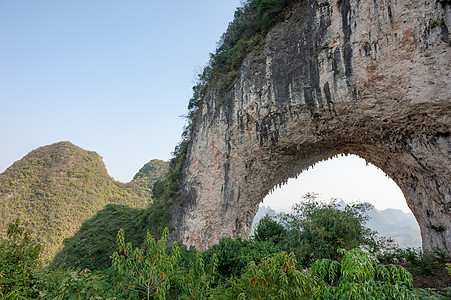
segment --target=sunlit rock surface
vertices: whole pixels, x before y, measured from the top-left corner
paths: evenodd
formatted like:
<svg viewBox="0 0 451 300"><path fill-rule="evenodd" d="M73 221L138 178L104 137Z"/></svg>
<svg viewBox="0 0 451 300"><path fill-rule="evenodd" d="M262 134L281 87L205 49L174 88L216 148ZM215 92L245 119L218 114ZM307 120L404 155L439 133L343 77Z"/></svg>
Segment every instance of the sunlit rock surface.
<svg viewBox="0 0 451 300"><path fill-rule="evenodd" d="M451 254L451 206L450 202L451 162L450 128L451 124L450 28L451 16L449 1L388 0L384 1L356 0L311 0L299 2L287 15L286 20L271 30L262 49L249 54L242 65L239 79L225 92L210 85L196 124L183 173L183 188L187 200L173 215L176 236L185 243L203 249L225 236L248 237L258 205L270 190L318 162L341 153L356 154L380 168L399 185L420 226L424 249L439 247Z"/></svg>

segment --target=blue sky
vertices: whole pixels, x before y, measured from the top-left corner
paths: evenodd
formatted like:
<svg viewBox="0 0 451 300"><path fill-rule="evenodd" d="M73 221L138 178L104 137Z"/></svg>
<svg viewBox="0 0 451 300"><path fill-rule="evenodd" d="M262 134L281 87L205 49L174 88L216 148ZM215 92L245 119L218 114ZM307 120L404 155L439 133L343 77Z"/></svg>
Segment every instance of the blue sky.
<svg viewBox="0 0 451 300"><path fill-rule="evenodd" d="M38 0L0 0L0 168L1 172L35 148L60 141L69 141L87 150L95 151L103 157L109 174L119 181L128 182L145 163L154 158L167 160L179 140L185 121L181 116L185 114L196 75L208 61L210 52L214 52L217 42L231 20L240 0L175 0L171 1L135 0L128 1L120 0ZM407 210L402 194L394 183L388 184L382 172L356 158L331 160L317 166L323 173L304 172L302 183L290 183L288 188L297 186L282 198L299 199L299 185L311 192L318 192L325 197L341 197L346 201L369 201L380 207L399 207ZM367 187L357 191L355 184L351 195L346 192L343 184L337 184L338 190L331 190L328 177L334 175L355 183L352 173L361 179L366 171L371 173ZM384 193L375 196L369 185Z"/></svg>

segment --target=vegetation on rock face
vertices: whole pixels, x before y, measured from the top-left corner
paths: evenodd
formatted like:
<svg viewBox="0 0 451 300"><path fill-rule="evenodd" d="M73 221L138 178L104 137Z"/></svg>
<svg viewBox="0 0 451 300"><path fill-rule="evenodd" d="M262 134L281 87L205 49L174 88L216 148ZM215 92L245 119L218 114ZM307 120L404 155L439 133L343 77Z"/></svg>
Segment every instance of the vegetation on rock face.
<svg viewBox="0 0 451 300"><path fill-rule="evenodd" d="M285 15L296 0L245 0L242 7L236 10L234 18L223 35L215 52L210 55L210 60L207 65L198 76L198 82L193 88L193 95L188 104L187 124L182 135L182 140L175 148L168 172L164 180L156 183L154 189L154 198L160 210L167 211L174 203L181 202L180 179L195 121L207 90L217 88L223 92L232 84L239 74L239 70L246 56L251 52L260 48L264 45L266 36L271 28L284 19Z"/></svg>
<svg viewBox="0 0 451 300"><path fill-rule="evenodd" d="M365 207L357 205L340 210L335 204L318 203L312 195L306 195L306 202L295 207L294 212L281 219L265 218L257 227L255 237L248 241L226 238L203 253L175 244L167 246L169 229L162 229L170 221L169 207L180 197L179 183L194 120L206 90L212 84L225 91L237 75L237 71L247 53L260 46L270 27L283 19L284 11L294 1L274 0L249 0L236 14L217 51L200 77L200 84L194 88L194 95L189 105L189 123L184 134L182 143L177 146L164 181L156 182L153 189L156 200L146 209L139 209L148 205L155 173L164 174L164 164L154 161L143 167L130 184L121 184L113 181L107 174L100 157L94 153L85 151L68 143L61 143L38 149L0 175L0 212L2 219L0 226L0 298L5 299L271 299L420 299L444 299L451 294L444 287L440 294L412 287L412 275L401 267L386 262L411 262L413 275L433 272L436 267L444 269L450 258L445 257L430 261L420 254L409 252L391 252L391 248L363 226ZM52 266L57 270L42 269L40 241L57 249L63 239L75 229L67 225L72 223L79 227L82 220L98 213L82 225L79 232L65 241L63 251L57 255ZM6 230L5 224L18 215L37 233L31 236L16 220ZM52 256L51 252L46 252L44 259ZM11 211L10 207L17 208L17 213Z"/></svg>
<svg viewBox="0 0 451 300"><path fill-rule="evenodd" d="M61 247L64 239L73 235L80 227L83 222L110 203L125 204L137 208L143 208L148 207L151 197L150 185L164 173L166 163L157 161L150 162L135 180L127 184L123 184L115 181L108 175L101 157L94 152L86 151L68 142L62 142L36 149L14 164L0 175L0 232L5 232L7 224L16 218L20 218L27 228L32 229L34 236L43 246L42 254L45 260L51 259ZM156 174L151 174L154 169Z"/></svg>

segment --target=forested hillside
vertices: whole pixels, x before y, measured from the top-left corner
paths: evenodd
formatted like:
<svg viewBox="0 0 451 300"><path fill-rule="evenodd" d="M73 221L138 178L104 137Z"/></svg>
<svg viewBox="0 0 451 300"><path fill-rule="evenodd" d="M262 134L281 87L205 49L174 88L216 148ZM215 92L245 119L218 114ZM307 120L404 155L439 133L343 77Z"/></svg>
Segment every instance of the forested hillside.
<svg viewBox="0 0 451 300"><path fill-rule="evenodd" d="M151 198L151 187L154 181L163 176L167 167L167 163L160 161L151 161L143 167L132 182L125 184L116 181L109 176L101 157L97 153L84 150L68 142L61 142L52 145L41 147L33 151L7 169L4 173L0 174L0 234L5 235L7 224L18 218L33 232L35 238L43 244L44 251L42 255L45 260L51 259L61 248L64 239L74 235L79 229L83 222L94 215L108 204L122 204L135 208L143 208L147 207Z"/></svg>

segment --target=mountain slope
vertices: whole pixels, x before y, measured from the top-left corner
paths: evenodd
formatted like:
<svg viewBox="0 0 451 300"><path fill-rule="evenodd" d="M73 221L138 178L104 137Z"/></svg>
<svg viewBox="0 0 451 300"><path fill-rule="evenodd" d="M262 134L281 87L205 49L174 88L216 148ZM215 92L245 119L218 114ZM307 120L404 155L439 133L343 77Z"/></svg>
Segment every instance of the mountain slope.
<svg viewBox="0 0 451 300"><path fill-rule="evenodd" d="M127 241L131 242L135 245L140 246L144 241L147 231L152 232L152 226L148 219L150 213L149 209L141 209L128 207L123 205L110 204L83 223L79 231L72 236L64 240L64 247L56 255L51 263L51 267L63 269L68 268L74 268L96 270L111 268L111 261L110 257L116 249L116 239L118 231L122 228L126 233Z"/></svg>
<svg viewBox="0 0 451 300"><path fill-rule="evenodd" d="M419 226L415 218L412 213L405 213L401 210L397 209L389 209L379 210L374 208L367 213L370 218L366 224L366 226L378 232L383 236L392 237L402 248L416 248L421 247L421 238Z"/></svg>
<svg viewBox="0 0 451 300"><path fill-rule="evenodd" d="M143 194L143 196L152 195L153 186L156 181L161 180L165 176L167 172L169 167L169 163L161 160L154 159L145 164L135 175L132 182L126 185L131 188L140 195Z"/></svg>
<svg viewBox="0 0 451 300"><path fill-rule="evenodd" d="M77 232L83 222L101 210L108 204L123 204L136 208L144 208L148 206L151 196L148 182L144 179L125 184L114 181L108 174L102 159L97 153L84 150L68 142L62 142L42 147L31 152L22 159L16 162L0 175L0 236L5 234L7 224L16 218L20 218L44 246L43 258L48 261L61 249L63 241Z"/></svg>

